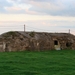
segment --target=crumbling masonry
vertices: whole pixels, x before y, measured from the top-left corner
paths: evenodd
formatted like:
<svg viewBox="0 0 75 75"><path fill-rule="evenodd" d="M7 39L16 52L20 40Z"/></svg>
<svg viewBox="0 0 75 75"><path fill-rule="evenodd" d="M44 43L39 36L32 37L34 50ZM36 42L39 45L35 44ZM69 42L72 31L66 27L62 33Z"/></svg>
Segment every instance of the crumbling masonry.
<svg viewBox="0 0 75 75"><path fill-rule="evenodd" d="M40 51L51 50L55 50L53 49L58 50L70 49L75 50L75 36L71 34L67 33L52 33L38 32L26 32L20 31L17 31L13 32L9 32L5 33L0 36L0 52L11 51L23 51L27 50L32 51Z"/></svg>

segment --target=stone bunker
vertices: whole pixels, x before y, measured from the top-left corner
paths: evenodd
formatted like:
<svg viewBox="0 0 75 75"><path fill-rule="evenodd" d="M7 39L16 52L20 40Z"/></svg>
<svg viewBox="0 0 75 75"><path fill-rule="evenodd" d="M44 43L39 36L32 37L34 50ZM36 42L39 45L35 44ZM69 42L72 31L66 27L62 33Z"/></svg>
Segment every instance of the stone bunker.
<svg viewBox="0 0 75 75"><path fill-rule="evenodd" d="M1 35L0 36L0 52L3 52L10 51L8 52L13 51L26 51L24 50L33 51L41 51L52 50L56 49L54 50L59 50L70 49L75 50L75 36L71 34L67 33L53 33L39 32L30 32L16 31L12 31L5 33Z"/></svg>

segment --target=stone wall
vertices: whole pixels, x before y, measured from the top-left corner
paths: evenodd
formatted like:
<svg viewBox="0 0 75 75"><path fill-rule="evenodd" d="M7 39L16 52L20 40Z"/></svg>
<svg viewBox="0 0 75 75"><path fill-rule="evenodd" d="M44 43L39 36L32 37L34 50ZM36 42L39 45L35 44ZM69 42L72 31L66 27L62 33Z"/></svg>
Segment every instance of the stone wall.
<svg viewBox="0 0 75 75"><path fill-rule="evenodd" d="M0 43L1 41L3 45L3 41L4 43L3 47L6 47L1 49L2 46L0 47L0 51L23 51L27 50L32 51L38 51L51 50L55 50L53 49L60 50L67 49L71 49L75 50L75 36L71 34L63 33L44 33L32 32L34 33L30 32L24 32L26 33L22 32L9 32L11 33L6 33L1 35L2 37L0 41Z"/></svg>

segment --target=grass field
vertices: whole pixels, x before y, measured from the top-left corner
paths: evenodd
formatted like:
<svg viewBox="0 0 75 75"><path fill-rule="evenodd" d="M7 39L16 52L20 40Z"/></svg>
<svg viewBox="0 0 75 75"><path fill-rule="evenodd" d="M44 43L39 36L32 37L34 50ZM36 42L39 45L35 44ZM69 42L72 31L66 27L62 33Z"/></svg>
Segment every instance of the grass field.
<svg viewBox="0 0 75 75"><path fill-rule="evenodd" d="M61 51L55 51L39 52L27 52L29 51L23 52L8 52L0 53L0 75L75 75L75 51L71 50L65 50Z"/></svg>

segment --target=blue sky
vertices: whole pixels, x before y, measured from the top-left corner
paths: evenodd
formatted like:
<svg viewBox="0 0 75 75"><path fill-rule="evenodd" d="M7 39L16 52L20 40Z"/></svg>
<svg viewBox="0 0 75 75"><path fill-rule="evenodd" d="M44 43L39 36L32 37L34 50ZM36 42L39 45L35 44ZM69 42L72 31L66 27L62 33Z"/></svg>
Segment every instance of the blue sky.
<svg viewBox="0 0 75 75"><path fill-rule="evenodd" d="M70 29L72 34L75 34L75 0L0 0L0 33L3 33L7 31L13 31L11 30L17 31L21 31L19 30L23 31L23 26L25 23L26 27L26 30L29 31L35 31L50 32L68 32L69 28Z"/></svg>

